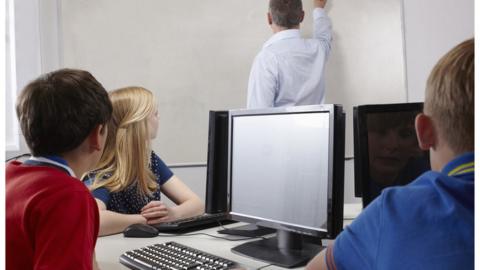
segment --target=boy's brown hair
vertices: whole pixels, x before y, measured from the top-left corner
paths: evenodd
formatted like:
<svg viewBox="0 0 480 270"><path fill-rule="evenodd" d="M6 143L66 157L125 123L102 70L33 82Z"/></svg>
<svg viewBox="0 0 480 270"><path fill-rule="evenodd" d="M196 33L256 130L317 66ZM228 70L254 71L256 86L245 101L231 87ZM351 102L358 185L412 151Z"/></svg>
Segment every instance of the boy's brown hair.
<svg viewBox="0 0 480 270"><path fill-rule="evenodd" d="M424 110L425 114L431 116L439 133L446 141L452 150L457 154L474 151L474 39L469 39L458 45L441 58L432 71L427 82Z"/></svg>
<svg viewBox="0 0 480 270"><path fill-rule="evenodd" d="M58 155L72 150L79 146L95 128L98 124L105 124L109 121L112 111L112 106L105 88L87 71L71 69L62 69L44 75L28 84L18 97L16 109L21 128L27 144L34 156L49 155Z"/></svg>

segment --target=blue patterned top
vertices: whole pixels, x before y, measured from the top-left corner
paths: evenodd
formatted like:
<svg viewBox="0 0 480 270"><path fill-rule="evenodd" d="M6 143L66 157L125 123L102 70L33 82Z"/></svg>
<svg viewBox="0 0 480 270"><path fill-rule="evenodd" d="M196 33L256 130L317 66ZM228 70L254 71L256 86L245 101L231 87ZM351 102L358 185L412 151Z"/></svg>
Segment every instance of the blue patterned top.
<svg viewBox="0 0 480 270"><path fill-rule="evenodd" d="M152 150L150 168L155 175L158 186L158 188L153 192L151 197L144 195L138 193L136 181L122 191L115 192L111 192L105 187L98 188L92 191L92 194L95 198L100 200L105 203L107 210L125 214L136 214L140 213L142 208L151 201L155 200L159 201L161 196L160 187L168 181L173 175L173 173L159 157ZM95 173L91 173L84 179L84 183L88 186L92 185L95 177ZM108 179L108 174L103 178Z"/></svg>

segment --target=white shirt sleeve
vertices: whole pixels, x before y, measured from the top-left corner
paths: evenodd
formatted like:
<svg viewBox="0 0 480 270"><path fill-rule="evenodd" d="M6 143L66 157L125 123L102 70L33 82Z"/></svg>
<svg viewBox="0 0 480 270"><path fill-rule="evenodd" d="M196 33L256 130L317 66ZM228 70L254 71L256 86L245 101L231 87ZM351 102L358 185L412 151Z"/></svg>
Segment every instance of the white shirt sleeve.
<svg viewBox="0 0 480 270"><path fill-rule="evenodd" d="M326 54L328 55L330 51L331 47L332 37L332 24L330 19L327 15L324 9L320 8L315 8L313 12L313 23L314 21L313 30L313 38L321 41L323 46L326 50Z"/></svg>
<svg viewBox="0 0 480 270"><path fill-rule="evenodd" d="M248 86L247 108L261 108L274 107L275 100L278 90L278 64L274 55L264 50L262 50L255 59L251 69Z"/></svg>

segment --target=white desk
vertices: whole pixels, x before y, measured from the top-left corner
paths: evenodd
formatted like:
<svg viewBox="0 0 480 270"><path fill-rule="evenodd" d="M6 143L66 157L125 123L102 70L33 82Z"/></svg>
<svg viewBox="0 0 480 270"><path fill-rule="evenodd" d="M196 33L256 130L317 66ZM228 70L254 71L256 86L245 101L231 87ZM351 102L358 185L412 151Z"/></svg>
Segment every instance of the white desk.
<svg viewBox="0 0 480 270"><path fill-rule="evenodd" d="M153 238L124 238L122 233L114 235L108 236L98 238L96 248L96 258L101 270L129 269L119 263L119 258L124 252L154 244L173 241L222 257L235 261L245 266L249 269L255 269L269 264L267 263L258 261L239 255L232 253L230 249L233 247L249 241L259 240L257 239L252 239L240 241L231 241L220 239L205 235L175 236L164 236L168 234L163 234ZM233 239L244 238L218 234L217 230L222 229L219 227L212 228L193 232L187 234L205 233ZM227 227L234 227L242 225L242 223L235 223L224 226ZM285 269L277 266L269 266L268 269Z"/></svg>
<svg viewBox="0 0 480 270"><path fill-rule="evenodd" d="M97 240L96 251L96 258L101 270L128 269L119 263L119 258L124 252L135 249L158 243L173 241L222 257L235 261L249 268L255 269L267 265L268 263L255 260L239 255L232 253L230 249L233 247L249 241L253 241L252 239L240 241L229 241L205 235L175 236L165 236L166 234L151 238L124 238L122 233L114 235L101 237ZM361 206L355 205L345 205L345 211L346 217L345 224L349 224L361 209ZM219 227L215 227L190 233L188 234L203 233L207 233L213 235L235 239L243 238L218 234ZM269 266L266 270L277 269L285 269L277 266ZM224 226L227 227L236 227L243 223L235 223Z"/></svg>

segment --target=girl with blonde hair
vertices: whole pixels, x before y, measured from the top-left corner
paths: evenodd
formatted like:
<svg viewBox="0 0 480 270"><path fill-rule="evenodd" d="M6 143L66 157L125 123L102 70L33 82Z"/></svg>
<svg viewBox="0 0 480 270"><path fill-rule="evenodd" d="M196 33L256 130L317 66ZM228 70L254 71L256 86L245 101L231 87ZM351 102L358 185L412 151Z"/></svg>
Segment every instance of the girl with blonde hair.
<svg viewBox="0 0 480 270"><path fill-rule="evenodd" d="M100 210L100 230L99 235L106 235L120 232L130 225L136 223L154 224L192 216L200 214L204 211L204 206L197 195L188 188L165 164L151 149L150 141L157 136L158 122L158 112L155 98L149 90L139 87L128 87L112 91L109 95L113 106L112 118L108 125L108 135L105 150L96 169L86 176L85 182L90 188ZM178 205L172 207L166 206L160 199L161 192Z"/></svg>

